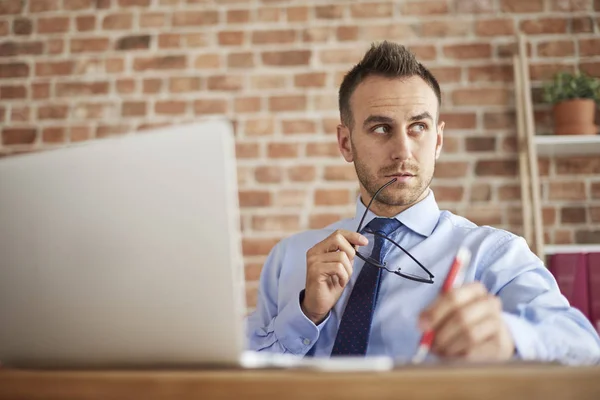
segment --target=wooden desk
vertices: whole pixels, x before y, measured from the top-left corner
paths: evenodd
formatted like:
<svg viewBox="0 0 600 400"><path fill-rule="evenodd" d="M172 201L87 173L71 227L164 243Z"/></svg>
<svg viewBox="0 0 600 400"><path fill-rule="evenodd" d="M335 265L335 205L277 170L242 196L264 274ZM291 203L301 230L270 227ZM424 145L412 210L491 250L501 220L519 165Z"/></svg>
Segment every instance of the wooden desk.
<svg viewBox="0 0 600 400"><path fill-rule="evenodd" d="M350 373L331 373L295 370L235 370L66 372L0 370L0 399L102 400L173 399L181 400L200 399L281 399L285 400L346 399L442 399L446 398L463 399L487 399L510 400L521 398L526 399L600 399L600 367L573 367L518 365L471 367L435 367L401 368L388 372Z"/></svg>

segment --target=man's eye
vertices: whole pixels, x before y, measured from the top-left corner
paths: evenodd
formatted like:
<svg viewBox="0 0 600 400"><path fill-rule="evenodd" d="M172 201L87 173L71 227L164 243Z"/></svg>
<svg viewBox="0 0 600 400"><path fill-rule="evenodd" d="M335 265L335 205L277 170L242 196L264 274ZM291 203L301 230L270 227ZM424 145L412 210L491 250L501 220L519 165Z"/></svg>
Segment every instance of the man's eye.
<svg viewBox="0 0 600 400"><path fill-rule="evenodd" d="M389 132L389 128L386 126L378 126L371 130L375 133L381 134L385 134Z"/></svg>
<svg viewBox="0 0 600 400"><path fill-rule="evenodd" d="M416 133L422 133L427 130L427 126L426 125L422 123L418 123L411 126L410 131Z"/></svg>

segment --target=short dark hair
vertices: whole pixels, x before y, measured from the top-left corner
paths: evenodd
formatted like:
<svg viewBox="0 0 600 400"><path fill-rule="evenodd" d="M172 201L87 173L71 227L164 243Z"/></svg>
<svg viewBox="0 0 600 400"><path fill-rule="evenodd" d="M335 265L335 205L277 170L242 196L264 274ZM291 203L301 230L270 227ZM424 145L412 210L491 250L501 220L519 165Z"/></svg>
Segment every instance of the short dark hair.
<svg viewBox="0 0 600 400"><path fill-rule="evenodd" d="M365 79L370 76L380 76L390 78L408 78L414 76L420 76L433 90L438 100L438 106L441 106L441 91L438 82L431 72L420 63L412 52L404 46L393 42L383 41L382 43L376 44L372 44L370 49L366 53L361 61L352 68L345 76L340 86L339 93L339 105L340 117L343 124L349 127L353 126L353 117L350 105L350 98L357 86Z"/></svg>

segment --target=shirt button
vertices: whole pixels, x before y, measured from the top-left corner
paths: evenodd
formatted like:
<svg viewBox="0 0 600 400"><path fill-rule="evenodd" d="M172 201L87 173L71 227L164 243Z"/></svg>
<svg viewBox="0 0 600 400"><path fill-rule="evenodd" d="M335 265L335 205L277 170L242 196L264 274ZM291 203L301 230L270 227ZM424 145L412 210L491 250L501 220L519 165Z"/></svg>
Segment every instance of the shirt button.
<svg viewBox="0 0 600 400"><path fill-rule="evenodd" d="M305 345L309 345L311 344L311 340L307 338L303 339L303 344Z"/></svg>

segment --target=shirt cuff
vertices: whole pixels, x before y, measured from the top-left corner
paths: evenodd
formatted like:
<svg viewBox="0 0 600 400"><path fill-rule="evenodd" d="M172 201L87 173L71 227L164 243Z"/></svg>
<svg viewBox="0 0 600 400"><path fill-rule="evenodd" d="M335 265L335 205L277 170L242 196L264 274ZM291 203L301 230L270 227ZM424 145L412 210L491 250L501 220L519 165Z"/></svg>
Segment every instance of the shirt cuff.
<svg viewBox="0 0 600 400"><path fill-rule="evenodd" d="M292 301L285 306L278 315L274 322L274 331L278 340L287 350L296 355L305 355L313 346L317 340L321 330L329 318L330 313L317 327L301 310L300 299L305 291L303 290L298 297L297 301Z"/></svg>
<svg viewBox="0 0 600 400"><path fill-rule="evenodd" d="M526 320L513 314L506 312L502 312L503 319L512 337L515 347L515 358L523 360L533 360L538 358L538 350L539 342L537 339L537 333L532 325Z"/></svg>

